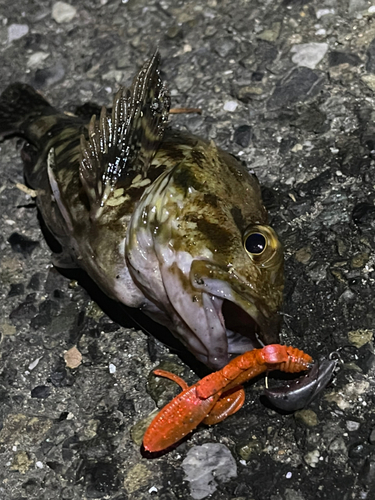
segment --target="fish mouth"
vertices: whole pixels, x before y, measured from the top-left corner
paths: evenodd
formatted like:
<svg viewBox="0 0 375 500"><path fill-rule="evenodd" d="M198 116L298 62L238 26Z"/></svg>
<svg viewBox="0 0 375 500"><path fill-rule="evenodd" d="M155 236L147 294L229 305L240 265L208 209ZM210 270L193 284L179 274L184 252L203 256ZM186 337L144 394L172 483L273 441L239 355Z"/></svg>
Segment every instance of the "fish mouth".
<svg viewBox="0 0 375 500"><path fill-rule="evenodd" d="M220 270L209 263L195 260L192 264L190 275L190 281L194 289L201 292L202 304L205 313L206 335L201 332L201 338L207 349L208 358L206 364L217 369L228 362L231 356L241 354L255 348L260 348L267 344L279 343L280 316L277 311L280 300L275 300L274 307L270 307L269 294L258 293L254 286L242 280L236 275ZM189 323L194 324L198 319L190 316ZM282 294L280 289L275 295L281 299Z"/></svg>
<svg viewBox="0 0 375 500"><path fill-rule="evenodd" d="M224 322L228 344L228 354L239 354L257 348L262 348L265 344L262 339L262 334L261 329L257 322L245 311L241 307L234 303L225 299L223 302L221 311Z"/></svg>
<svg viewBox="0 0 375 500"><path fill-rule="evenodd" d="M205 294L204 303L210 301L215 306L209 310L206 306L208 325L212 325L217 324L217 317L219 318L224 334L226 338L228 359L234 356L254 349L263 347L267 344L276 343L280 341L279 334L280 318L277 313L267 318L259 310L254 304L250 304L250 313L239 305L231 300L225 299L209 294Z"/></svg>

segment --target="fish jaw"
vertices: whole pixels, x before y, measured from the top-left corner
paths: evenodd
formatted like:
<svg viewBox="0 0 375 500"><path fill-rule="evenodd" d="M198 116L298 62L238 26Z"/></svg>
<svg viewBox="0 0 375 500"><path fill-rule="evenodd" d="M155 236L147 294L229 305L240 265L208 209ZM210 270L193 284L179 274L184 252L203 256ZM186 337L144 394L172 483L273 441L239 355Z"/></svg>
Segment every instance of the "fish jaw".
<svg viewBox="0 0 375 500"><path fill-rule="evenodd" d="M212 301L217 303L221 299L221 309L215 311L220 314L225 325L229 354L236 354L272 343L279 343L280 316L278 312L282 301L283 287L283 278L282 265L278 262L268 269L261 270L260 280L265 284L265 288L254 286L254 282L242 278L231 265L224 268L206 260L198 259L192 262L190 273L190 280L194 289L201 291L203 295L209 295Z"/></svg>

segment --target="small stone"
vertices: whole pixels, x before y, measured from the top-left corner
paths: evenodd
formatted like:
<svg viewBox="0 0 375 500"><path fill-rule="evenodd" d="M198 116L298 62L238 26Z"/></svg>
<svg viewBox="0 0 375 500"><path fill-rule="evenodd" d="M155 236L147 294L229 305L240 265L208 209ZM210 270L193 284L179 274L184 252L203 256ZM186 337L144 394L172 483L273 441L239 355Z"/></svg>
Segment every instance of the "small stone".
<svg viewBox="0 0 375 500"><path fill-rule="evenodd" d="M355 255L351 260L351 267L354 269L360 269L364 267L369 260L370 254L367 252L363 252Z"/></svg>
<svg viewBox="0 0 375 500"><path fill-rule="evenodd" d="M31 55L28 60L26 64L28 68L33 69L35 69L39 67L44 60L48 58L50 54L45 52L40 51L32 54Z"/></svg>
<svg viewBox="0 0 375 500"><path fill-rule="evenodd" d="M305 459L306 464L313 468L315 468L319 462L320 457L320 453L319 450L316 449L308 453L304 456L304 461Z"/></svg>
<svg viewBox="0 0 375 500"><path fill-rule="evenodd" d="M26 257L32 254L35 248L39 245L39 241L34 241L18 233L13 233L8 239L9 244L10 243L11 247L14 252L22 254Z"/></svg>
<svg viewBox="0 0 375 500"><path fill-rule="evenodd" d="M102 318L104 314L103 311L96 302L92 301L90 301L87 306L86 311L86 316L91 318L95 320L97 323Z"/></svg>
<svg viewBox="0 0 375 500"><path fill-rule="evenodd" d="M257 37L258 38L266 41L273 42L277 40L280 34L281 27L281 23L279 22L274 22L272 25L271 29L267 29L258 34Z"/></svg>
<svg viewBox="0 0 375 500"><path fill-rule="evenodd" d="M343 301L349 303L353 301L356 297L356 295L352 290L348 289L343 292L339 298L340 301Z"/></svg>
<svg viewBox="0 0 375 500"><path fill-rule="evenodd" d="M324 79L307 67L297 67L287 77L277 82L274 92L268 102L268 107L271 108L286 107L299 101L303 101L308 97L312 97L319 92L324 83Z"/></svg>
<svg viewBox="0 0 375 500"><path fill-rule="evenodd" d="M329 53L328 58L329 66L332 67L344 64L348 64L352 66L356 66L360 65L362 61L361 60L359 56L355 54L342 52L340 51L333 51Z"/></svg>
<svg viewBox="0 0 375 500"><path fill-rule="evenodd" d="M216 479L222 482L226 482L230 479L237 476L237 468L236 463L230 451L225 445L217 443L206 443L203 445L194 447L190 449L186 457L182 463L182 467L185 473L185 480L189 482L192 499L200 500L214 493L217 488L217 484Z"/></svg>
<svg viewBox="0 0 375 500"><path fill-rule="evenodd" d="M29 31L29 29L28 25L24 24L10 24L8 28L8 41L9 43L13 41L21 38L26 35Z"/></svg>
<svg viewBox="0 0 375 500"><path fill-rule="evenodd" d="M77 10L76 8L69 4L64 2L57 2L53 5L52 10L52 17L56 22L60 24L61 23L69 22L76 16Z"/></svg>
<svg viewBox="0 0 375 500"><path fill-rule="evenodd" d="M230 53L234 52L236 47L236 43L232 38L228 37L221 40L215 42L214 50L219 54L219 56L224 58L228 56Z"/></svg>
<svg viewBox="0 0 375 500"><path fill-rule="evenodd" d="M32 371L37 366L39 362L42 358L42 356L37 358L29 364L28 369L28 370Z"/></svg>
<svg viewBox="0 0 375 500"><path fill-rule="evenodd" d="M239 100L247 104L250 100L255 98L263 93L263 89L260 87L252 85L247 85L238 89L237 96Z"/></svg>
<svg viewBox="0 0 375 500"><path fill-rule="evenodd" d="M88 440L92 439L97 435L97 431L99 427L100 423L100 420L94 419L90 419L85 426L83 432L83 436L84 440Z"/></svg>
<svg viewBox="0 0 375 500"><path fill-rule="evenodd" d="M109 373L112 374L116 373L116 366L114 364L110 363L109 366Z"/></svg>
<svg viewBox="0 0 375 500"><path fill-rule="evenodd" d="M235 130L233 139L235 143L239 145L244 148L248 147L250 143L251 136L252 130L251 126L247 125L241 125Z"/></svg>
<svg viewBox="0 0 375 500"><path fill-rule="evenodd" d="M34 317L37 312L37 308L36 307L31 301L27 300L24 301L24 302L20 304L10 313L9 318L12 319L30 319Z"/></svg>
<svg viewBox="0 0 375 500"><path fill-rule="evenodd" d="M249 442L238 448L238 453L243 460L247 461L255 455L256 456L260 455L261 451L262 451L262 447L261 443L257 440L253 440Z"/></svg>
<svg viewBox="0 0 375 500"><path fill-rule="evenodd" d="M360 423L356 421L349 420L347 421L346 422L346 427L349 432L354 432L358 430L360 426Z"/></svg>
<svg viewBox="0 0 375 500"><path fill-rule="evenodd" d="M11 470L21 472L19 473L25 474L30 468L33 464L34 463L32 459L30 459L28 453L24 451L19 451L14 455L10 468Z"/></svg>
<svg viewBox="0 0 375 500"><path fill-rule="evenodd" d="M21 283L17 284L11 284L10 290L8 294L8 297L12 297L16 296L23 295L24 291L24 285Z"/></svg>
<svg viewBox="0 0 375 500"><path fill-rule="evenodd" d="M16 327L13 325L5 323L1 323L3 324L0 324L0 333L2 333L4 335L14 335L16 332Z"/></svg>
<svg viewBox="0 0 375 500"><path fill-rule="evenodd" d="M31 392L31 396L32 398L43 399L47 398L51 393L51 391L50 387L43 385L33 388Z"/></svg>
<svg viewBox="0 0 375 500"><path fill-rule="evenodd" d="M375 428L373 429L372 430L370 434L369 439L370 444L374 445L375 443Z"/></svg>
<svg viewBox="0 0 375 500"><path fill-rule="evenodd" d="M367 392L369 388L369 382L365 380L356 380L356 381L346 384L340 391L336 392L332 392L324 396L325 399L330 402L335 402L340 409L344 411L349 409L356 405L358 400L361 396L363 394Z"/></svg>
<svg viewBox="0 0 375 500"><path fill-rule="evenodd" d="M234 101L226 101L224 104L223 109L226 111L233 112L237 109L238 105L238 102Z"/></svg>
<svg viewBox="0 0 375 500"><path fill-rule="evenodd" d="M362 81L373 91L375 91L375 74L367 74L369 75L365 75L361 76ZM375 62L374 64L374 73L375 71Z"/></svg>
<svg viewBox="0 0 375 500"><path fill-rule="evenodd" d="M308 67L306 68L314 69L324 57L328 49L328 43L319 43L313 42L311 43L295 45L291 48L291 52L295 54L292 57L292 61L299 66Z"/></svg>
<svg viewBox="0 0 375 500"><path fill-rule="evenodd" d="M174 39L183 37L183 33L180 25L173 25L167 30L166 35L169 39Z"/></svg>
<svg viewBox="0 0 375 500"><path fill-rule="evenodd" d="M335 14L335 10L332 8L321 8L323 9L319 9L316 11L316 15L317 19L321 19L322 17L330 14L334 15Z"/></svg>
<svg viewBox="0 0 375 500"><path fill-rule="evenodd" d="M148 482L152 475L151 471L147 468L145 464L141 463L138 463L128 470L124 479L124 486L130 496L132 494L141 488L145 488Z"/></svg>
<svg viewBox="0 0 375 500"><path fill-rule="evenodd" d="M308 427L313 427L319 424L318 418L315 412L309 409L303 409L296 412L295 411L294 417L295 419L304 425Z"/></svg>
<svg viewBox="0 0 375 500"><path fill-rule="evenodd" d="M348 332L348 341L356 347L359 348L368 343L373 339L374 331L375 330L363 329L359 329L357 330Z"/></svg>
<svg viewBox="0 0 375 500"><path fill-rule="evenodd" d="M82 355L76 346L75 346L70 349L64 353L64 359L67 367L73 369L77 368L82 362Z"/></svg>
<svg viewBox="0 0 375 500"><path fill-rule="evenodd" d="M296 251L295 255L295 259L299 262L305 265L306 264L309 262L312 256L311 246L307 246L305 247L303 247Z"/></svg>

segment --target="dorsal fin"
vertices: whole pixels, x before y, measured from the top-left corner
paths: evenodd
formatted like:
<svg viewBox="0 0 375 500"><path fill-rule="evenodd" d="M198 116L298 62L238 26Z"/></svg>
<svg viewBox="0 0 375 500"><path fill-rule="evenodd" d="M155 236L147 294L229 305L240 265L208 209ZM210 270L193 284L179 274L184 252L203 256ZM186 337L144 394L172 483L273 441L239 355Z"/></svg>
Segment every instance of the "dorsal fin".
<svg viewBox="0 0 375 500"><path fill-rule="evenodd" d="M107 110L103 106L99 119L94 115L89 124L87 141L82 135L81 143L80 178L89 200L91 218L99 218L108 198L115 189L122 187L126 187L131 179L140 174L144 178L162 137L167 122L170 104L170 99L160 77L158 68L160 60L160 54L156 51L149 61L145 63L134 79L131 88L121 88L114 97L111 115L107 115Z"/></svg>

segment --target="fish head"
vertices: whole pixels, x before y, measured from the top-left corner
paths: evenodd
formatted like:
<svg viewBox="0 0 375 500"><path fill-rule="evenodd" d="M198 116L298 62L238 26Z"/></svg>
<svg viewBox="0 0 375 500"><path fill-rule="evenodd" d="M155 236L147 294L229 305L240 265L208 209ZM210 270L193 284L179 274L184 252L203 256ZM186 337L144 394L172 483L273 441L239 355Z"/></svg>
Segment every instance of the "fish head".
<svg viewBox="0 0 375 500"><path fill-rule="evenodd" d="M137 208L139 221L130 231L128 261L135 271L133 275L139 281L142 273L136 263L136 248L151 267L141 285L158 310L158 322L161 310L169 319L164 322L175 336L179 338L198 359L213 369L219 369L228 363L231 355L236 355L266 344L279 342L280 309L283 292L283 250L275 232L267 223L267 214L262 202L259 182L234 157L217 149L215 145L207 143L204 147L197 147L175 167L165 172L145 193L142 201Z"/></svg>
<svg viewBox="0 0 375 500"><path fill-rule="evenodd" d="M221 314L225 324L229 351L233 353L243 352L243 346L248 346L250 351L251 343L256 347L279 342L280 315L279 310L282 302L283 286L283 254L282 247L274 230L269 225L251 224L241 233L237 233L231 249L227 254L223 248L218 259L215 252L211 259L197 259L193 260L190 271L190 281L193 288L222 301Z"/></svg>

